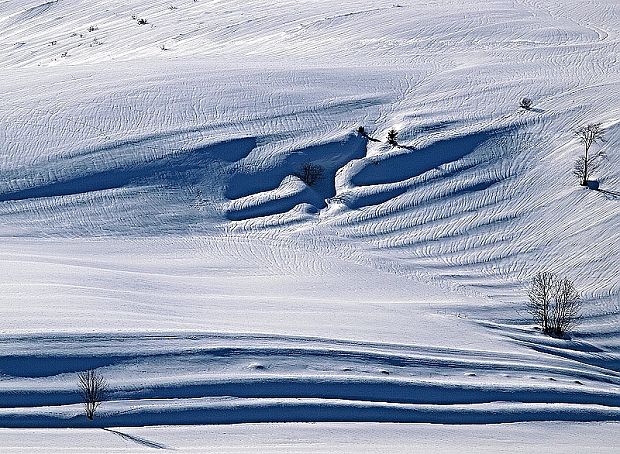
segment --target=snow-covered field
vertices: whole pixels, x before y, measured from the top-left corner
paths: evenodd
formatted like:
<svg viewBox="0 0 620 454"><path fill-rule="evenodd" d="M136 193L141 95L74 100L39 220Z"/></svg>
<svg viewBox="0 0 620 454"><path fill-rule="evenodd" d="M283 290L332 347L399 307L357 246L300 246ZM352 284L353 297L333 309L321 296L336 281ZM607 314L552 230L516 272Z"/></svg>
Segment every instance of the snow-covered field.
<svg viewBox="0 0 620 454"><path fill-rule="evenodd" d="M569 452L613 452L620 440L620 7L616 0L375 1L157 0L0 0L0 451L78 450L119 452L141 449L302 452L503 451L535 452L545 443ZM568 276L583 294L583 318L569 339L542 336L524 311L529 278L541 270ZM595 147L609 155L594 176L599 190L581 187L570 172L583 147L572 135L575 127L601 122L607 141ZM85 419L77 390L77 373L94 368L106 378L110 390L93 423ZM324 173L311 187L298 177L306 164L320 165ZM387 130L397 129L400 148L385 144ZM524 95L534 100L533 110L518 109ZM355 131L364 126L373 141Z"/></svg>

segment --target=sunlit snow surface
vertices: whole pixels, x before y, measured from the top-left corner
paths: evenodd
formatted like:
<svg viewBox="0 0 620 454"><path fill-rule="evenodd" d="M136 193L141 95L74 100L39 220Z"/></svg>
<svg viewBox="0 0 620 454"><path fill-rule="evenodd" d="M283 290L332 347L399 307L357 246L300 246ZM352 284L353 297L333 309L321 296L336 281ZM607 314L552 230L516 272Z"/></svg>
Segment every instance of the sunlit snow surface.
<svg viewBox="0 0 620 454"><path fill-rule="evenodd" d="M620 442L601 421L620 421L620 31L620 5L610 0L456 2L269 1L11 0L0 3L0 427L95 427L255 422L358 422L341 427L351 435L366 428L382 443L391 440L390 429L377 429L373 421L468 424L529 422L507 433L478 429L483 437L523 439L537 427L557 434L599 431L601 451ZM583 320L570 339L552 339L539 334L524 311L528 279L542 269L570 277L584 294ZM609 156L593 176L599 190L580 187L571 169L582 148L571 131L594 121L605 128L606 142L594 146ZM110 393L93 424L83 416L76 388L76 372L96 367L109 381ZM432 426L401 426L393 443L420 436L432 439ZM298 177L307 162L324 168L320 181L310 187ZM7 432L0 437L15 448L15 434L29 438L33 450L44 431ZM188 448L182 430L166 429L166 447ZM262 433L256 444L268 449L272 425L238 428ZM310 435L338 445L329 424ZM384 136L395 127L401 147L387 146ZM300 427L293 425L274 438L285 444ZM462 432L444 430L436 436L472 441ZM535 101L528 112L517 106L524 95ZM379 143L355 133L360 125ZM100 434L80 441L97 447ZM538 423L534 421L582 421L587 423ZM131 448L137 441L116 437Z"/></svg>

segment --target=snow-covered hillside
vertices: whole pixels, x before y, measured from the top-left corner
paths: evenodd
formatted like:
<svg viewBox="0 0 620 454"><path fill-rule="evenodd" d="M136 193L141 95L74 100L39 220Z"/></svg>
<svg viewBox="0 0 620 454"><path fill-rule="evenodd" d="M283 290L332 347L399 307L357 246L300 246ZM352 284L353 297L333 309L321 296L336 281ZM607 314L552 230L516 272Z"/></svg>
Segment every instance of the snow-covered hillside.
<svg viewBox="0 0 620 454"><path fill-rule="evenodd" d="M0 349L0 427L88 427L76 389L76 372L97 367L112 388L94 426L315 421L468 423L620 420L620 19L620 7L615 0L500 0L484 2L345 1L88 0L0 0ZM539 334L524 310L528 280L540 270L570 277L584 296L583 319L571 339L552 339ZM581 188L571 171L583 148L572 132L587 123L602 123L607 141L593 146L609 155L593 177L599 189ZM301 174L308 165L321 166L320 179L309 186ZM389 146L384 138L390 129L398 130L398 147ZM518 108L522 97L533 98L533 110Z"/></svg>

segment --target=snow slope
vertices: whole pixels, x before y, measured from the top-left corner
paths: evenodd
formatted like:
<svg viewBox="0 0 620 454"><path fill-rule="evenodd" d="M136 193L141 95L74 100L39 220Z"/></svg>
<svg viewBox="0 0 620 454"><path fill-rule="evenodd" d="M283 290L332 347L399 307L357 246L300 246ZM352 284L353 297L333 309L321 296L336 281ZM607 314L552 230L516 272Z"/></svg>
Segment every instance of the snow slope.
<svg viewBox="0 0 620 454"><path fill-rule="evenodd" d="M26 1L0 1L0 237L0 375L0 427L84 427L75 386L75 373L96 366L111 383L110 401L103 404L96 426L244 422L334 421L475 423L620 420L620 159L616 144L620 142L620 6L610 0L453 2L276 1ZM584 294L583 321L571 339L549 339L539 334L524 314L525 288L531 276L542 269L569 276ZM608 158L595 176L598 190L579 187L570 171L581 150L571 131L592 121L604 124ZM305 163L320 164L325 171L317 184L309 186L298 177ZM383 139L390 128L399 130L399 147L389 147ZM535 100L531 112L517 108L523 95ZM371 139L355 131L363 124Z"/></svg>

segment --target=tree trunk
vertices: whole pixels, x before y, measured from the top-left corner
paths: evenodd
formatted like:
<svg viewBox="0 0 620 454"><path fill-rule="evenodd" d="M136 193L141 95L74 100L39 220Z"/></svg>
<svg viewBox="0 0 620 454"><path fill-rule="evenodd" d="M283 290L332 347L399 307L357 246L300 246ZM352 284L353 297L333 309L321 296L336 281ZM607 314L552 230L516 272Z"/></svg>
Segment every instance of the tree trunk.
<svg viewBox="0 0 620 454"><path fill-rule="evenodd" d="M585 156L583 174L583 178L581 184L583 186L587 186L588 184L588 156L589 146L586 142L585 149Z"/></svg>

